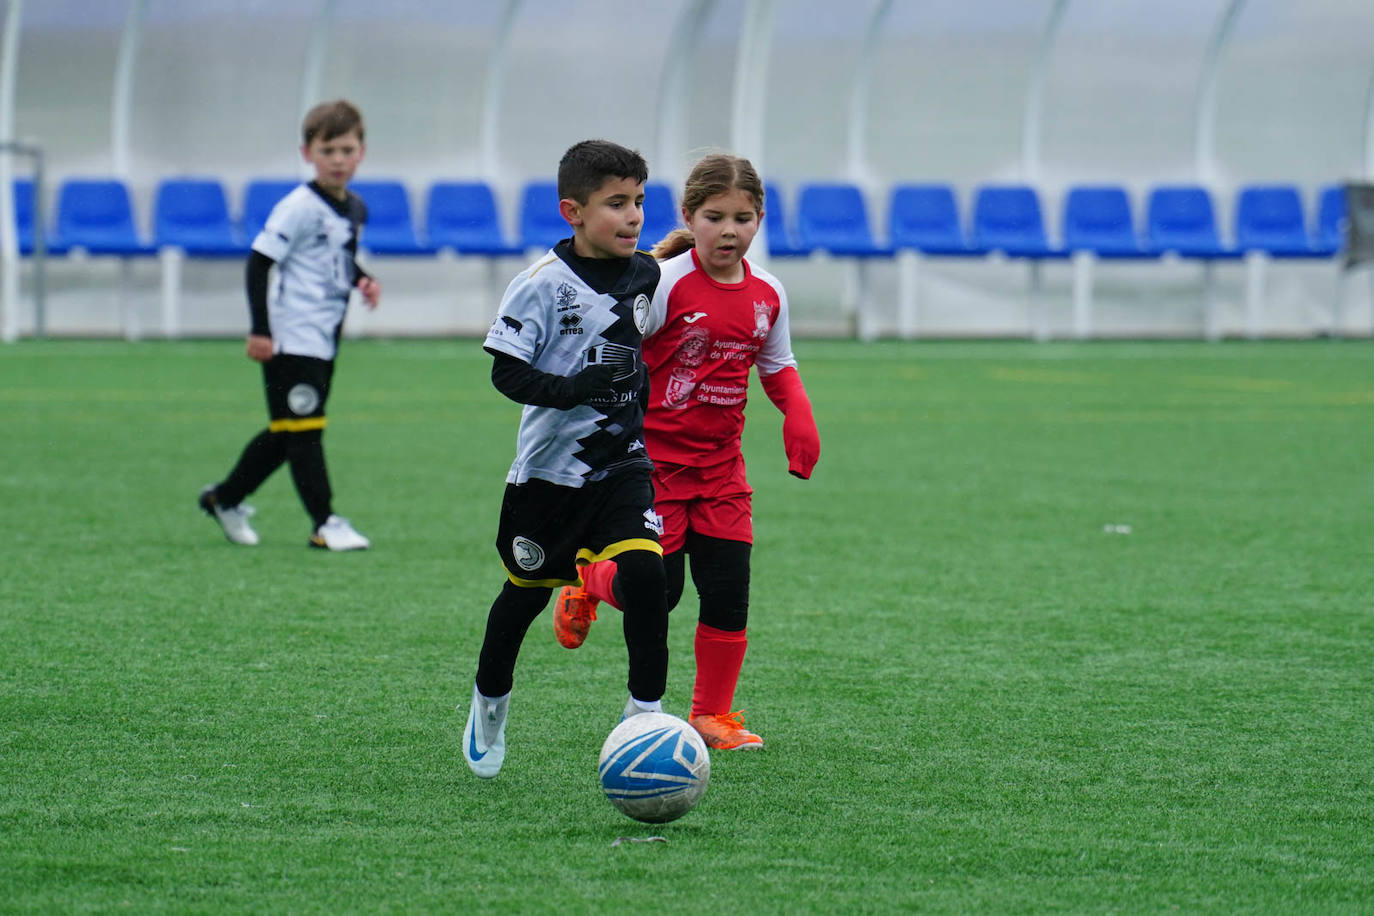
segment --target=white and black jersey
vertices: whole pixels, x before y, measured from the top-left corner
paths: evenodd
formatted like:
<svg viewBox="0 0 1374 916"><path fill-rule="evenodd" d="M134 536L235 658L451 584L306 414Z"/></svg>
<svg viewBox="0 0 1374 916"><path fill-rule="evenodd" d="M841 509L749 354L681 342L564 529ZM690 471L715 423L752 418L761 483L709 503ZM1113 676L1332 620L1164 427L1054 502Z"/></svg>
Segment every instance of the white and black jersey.
<svg viewBox="0 0 1374 916"><path fill-rule="evenodd" d="M360 274L355 260L361 226L366 220L366 209L361 199L350 191L343 201L323 192L312 182L295 188L274 207L263 228L252 243L252 249L277 263L278 281L266 309L275 352L329 359L336 356L338 338L350 295Z"/></svg>
<svg viewBox="0 0 1374 916"><path fill-rule="evenodd" d="M497 317L485 339L485 350L515 358L541 373L560 378L571 377L596 362L613 365L618 391L566 409L525 403L518 433L516 457L506 478L508 483L522 484L534 478L573 488L632 467L652 467L643 444L643 406L640 399L642 372L641 347L651 299L660 276L657 262L647 254L635 253L630 259L586 259L578 257L567 239L516 276L506 290Z"/></svg>

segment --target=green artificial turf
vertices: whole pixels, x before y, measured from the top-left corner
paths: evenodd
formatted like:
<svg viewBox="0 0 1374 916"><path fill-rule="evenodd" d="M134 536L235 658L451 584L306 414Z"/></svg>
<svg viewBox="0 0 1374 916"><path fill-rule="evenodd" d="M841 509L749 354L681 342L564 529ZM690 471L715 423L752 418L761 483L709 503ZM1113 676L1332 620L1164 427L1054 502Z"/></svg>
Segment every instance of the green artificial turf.
<svg viewBox="0 0 1374 916"><path fill-rule="evenodd" d="M680 822L652 827L623 818L599 794L596 754L624 705L625 653L615 612L604 612L580 651L557 647L547 614L535 624L517 667L505 770L492 782L471 776L457 749L487 608L503 580L491 539L520 409L492 390L478 341L345 342L325 438L338 509L375 541L373 551L345 556L307 550L308 522L283 469L254 497L261 547L233 547L194 506L199 487L222 476L265 418L258 376L238 343L23 342L0 349L0 525L0 910L55 912L833 913L838 912L1371 912L1374 899L1374 346L1368 342L1019 344L798 342L824 445L812 481L787 476L778 414L755 387L745 445L756 493L750 651L736 700L768 746L759 754L716 754L706 798ZM695 609L692 591L673 616L668 712L687 713Z"/></svg>

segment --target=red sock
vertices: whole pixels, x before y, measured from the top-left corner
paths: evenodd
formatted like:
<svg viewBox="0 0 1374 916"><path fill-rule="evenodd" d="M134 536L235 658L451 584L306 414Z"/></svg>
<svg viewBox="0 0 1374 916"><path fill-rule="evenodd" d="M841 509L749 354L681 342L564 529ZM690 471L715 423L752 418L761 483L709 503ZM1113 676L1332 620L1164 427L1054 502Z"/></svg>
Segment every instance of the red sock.
<svg viewBox="0 0 1374 916"><path fill-rule="evenodd" d="M691 715L726 714L730 712L747 645L746 631L725 631L698 622L694 642L696 669Z"/></svg>
<svg viewBox="0 0 1374 916"><path fill-rule="evenodd" d="M609 560L604 560L582 567L581 572L584 590L592 597L600 601L605 602L616 608L621 609L613 596L612 581L617 570L616 562Z"/></svg>

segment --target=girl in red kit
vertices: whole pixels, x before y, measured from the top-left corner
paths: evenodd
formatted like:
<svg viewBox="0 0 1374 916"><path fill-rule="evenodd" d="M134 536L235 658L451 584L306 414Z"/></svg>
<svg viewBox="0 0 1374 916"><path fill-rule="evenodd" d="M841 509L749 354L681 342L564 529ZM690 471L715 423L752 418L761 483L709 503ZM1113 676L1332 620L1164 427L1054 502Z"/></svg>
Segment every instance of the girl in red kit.
<svg viewBox="0 0 1374 916"><path fill-rule="evenodd" d="M655 508L662 519L669 608L676 606L684 587L687 555L701 604L695 640L696 673L690 721L711 748L759 749L763 739L745 728L742 713L730 711L745 652L752 536L751 495L740 445L751 366L756 366L765 393L784 414L783 439L791 474L808 479L820 453L819 436L791 348L786 294L778 279L744 259L762 221L764 204L763 182L747 159L713 154L699 161L687 179L681 207L688 228L676 230L653 249L662 266L644 337L643 356L650 373L652 392L645 419L645 445L654 464ZM621 606L614 559L582 567L583 588L563 587L555 607L555 633L561 644L572 649L582 645L599 601Z"/></svg>

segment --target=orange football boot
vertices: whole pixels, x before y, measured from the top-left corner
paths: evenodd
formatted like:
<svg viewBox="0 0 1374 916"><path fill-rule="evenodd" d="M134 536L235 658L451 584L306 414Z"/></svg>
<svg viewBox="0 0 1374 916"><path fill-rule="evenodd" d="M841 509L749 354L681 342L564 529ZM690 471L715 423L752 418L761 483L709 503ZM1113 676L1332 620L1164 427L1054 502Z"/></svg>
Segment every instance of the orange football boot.
<svg viewBox="0 0 1374 916"><path fill-rule="evenodd" d="M555 603L554 614L554 631L558 643L568 649L576 649L582 645L588 634L590 623L596 619L596 607L600 601L587 593L583 588L575 586L564 586L560 591Z"/></svg>
<svg viewBox="0 0 1374 916"><path fill-rule="evenodd" d="M744 727L743 711L738 711L727 714L704 714L690 717L689 722L701 736L708 747L720 750L748 750L763 749L763 738Z"/></svg>

